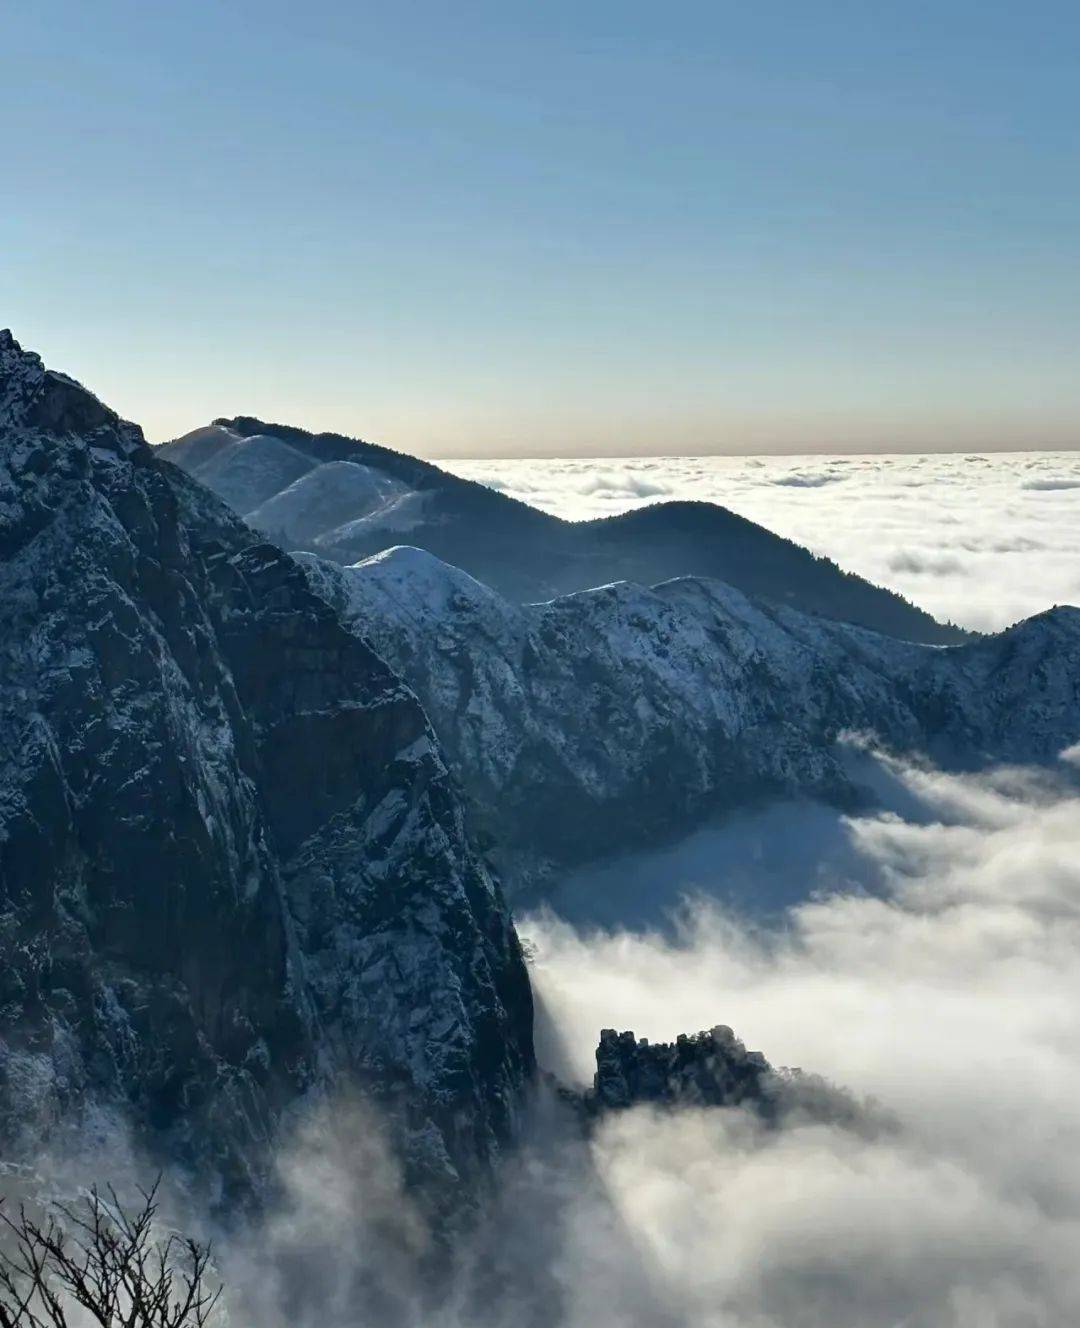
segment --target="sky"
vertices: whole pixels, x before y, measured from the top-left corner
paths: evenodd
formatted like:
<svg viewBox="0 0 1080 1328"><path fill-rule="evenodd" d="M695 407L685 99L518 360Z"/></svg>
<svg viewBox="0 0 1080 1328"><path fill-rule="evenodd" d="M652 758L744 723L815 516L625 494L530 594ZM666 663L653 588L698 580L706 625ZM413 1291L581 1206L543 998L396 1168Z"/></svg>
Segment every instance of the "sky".
<svg viewBox="0 0 1080 1328"><path fill-rule="evenodd" d="M1080 438L1080 89L1080 11L1072 4L954 0L841 3L488 3L141 3L5 5L0 64L6 203L0 210L0 323L160 440L238 412L357 435L431 457L1075 448Z"/></svg>

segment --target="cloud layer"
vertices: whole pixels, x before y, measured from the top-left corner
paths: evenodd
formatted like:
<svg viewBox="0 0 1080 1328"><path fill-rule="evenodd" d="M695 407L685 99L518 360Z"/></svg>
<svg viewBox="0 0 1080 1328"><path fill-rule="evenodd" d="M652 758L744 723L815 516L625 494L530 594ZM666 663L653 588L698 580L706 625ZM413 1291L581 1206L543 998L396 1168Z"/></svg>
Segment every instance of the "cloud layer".
<svg viewBox="0 0 1080 1328"><path fill-rule="evenodd" d="M329 1102L297 1122L292 1143L281 1151L277 1203L246 1238L232 1230L217 1243L234 1328L319 1328L326 1323L404 1328L1057 1328L1080 1321L1080 1001L1080 777L1072 750L1055 774L1009 769L963 778L883 760L883 787L893 787L892 811L844 820L843 888L795 904L768 928L723 909L715 882L737 866L747 842L735 834L692 856L698 885L714 892L686 905L673 927L648 930L583 929L551 914L524 919L542 1014L541 1056L570 1081L588 1081L598 1029L615 1024L658 1040L723 1021L777 1063L818 1071L868 1104L853 1120L793 1116L774 1129L741 1110L626 1111L585 1138L571 1113L542 1095L524 1147L506 1159L499 1190L476 1230L452 1234L412 1202L372 1107L360 1100ZM836 867L836 837L824 836L787 860L791 895L821 884L816 852ZM122 1147L98 1179L123 1176L130 1162ZM85 1156L65 1169L85 1180Z"/></svg>
<svg viewBox="0 0 1080 1328"><path fill-rule="evenodd" d="M834 457L738 457L464 460L439 463L456 473L479 480L534 505L572 519L604 516L666 499L704 499L722 504L878 583L898 591L934 614L979 630L993 630L1058 603L1080 602L1080 453L1039 453L978 455L877 455Z"/></svg>
<svg viewBox="0 0 1080 1328"><path fill-rule="evenodd" d="M912 812L849 821L852 850L872 887L797 904L780 930L759 931L707 903L687 913L677 934L578 931L550 915L524 924L537 952L534 976L566 1071L582 1079L590 1073L595 1028L613 1021L655 1039L724 1021L778 1063L803 1065L878 1101L895 1117L896 1129L868 1136L808 1123L766 1133L735 1112L662 1116L636 1111L614 1119L593 1144L593 1163L612 1204L678 1323L736 1328L875 1328L909 1323L938 1328L1008 1328L1076 1322L1080 1316L1080 1115L1080 808L1073 789L1026 772L1004 771L977 780L894 766Z"/></svg>

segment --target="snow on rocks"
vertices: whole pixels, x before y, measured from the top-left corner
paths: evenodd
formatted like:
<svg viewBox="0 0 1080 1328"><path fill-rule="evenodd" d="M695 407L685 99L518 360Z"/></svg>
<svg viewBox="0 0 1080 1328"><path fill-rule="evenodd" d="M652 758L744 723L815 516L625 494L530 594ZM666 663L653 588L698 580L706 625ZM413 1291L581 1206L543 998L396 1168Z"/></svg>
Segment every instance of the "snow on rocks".
<svg viewBox="0 0 1080 1328"><path fill-rule="evenodd" d="M296 554L313 587L417 690L509 884L518 890L541 884L560 868L688 832L710 818L771 797L814 797L848 806L860 796L840 739L849 732L869 734L896 750L928 753L947 766L969 766L991 761L1051 761L1080 728L1080 610L1060 609L993 637L946 649L916 645L751 598L720 582L685 577L650 588L622 581L534 605L515 606L467 574L418 549L398 546L347 568Z"/></svg>
<svg viewBox="0 0 1080 1328"><path fill-rule="evenodd" d="M516 937L496 883L468 843L461 806L416 695L314 594L297 564L242 523L216 496L148 448L138 430L0 333L0 1143L25 1156L97 1113L120 1113L149 1157L184 1167L226 1202L259 1191L278 1124L311 1097L357 1082L386 1107L414 1171L456 1176L462 1199L475 1189L508 1136L532 1065L530 992ZM238 454L226 430L195 441L209 462ZM247 448L241 457L282 460L276 440L273 449Z"/></svg>

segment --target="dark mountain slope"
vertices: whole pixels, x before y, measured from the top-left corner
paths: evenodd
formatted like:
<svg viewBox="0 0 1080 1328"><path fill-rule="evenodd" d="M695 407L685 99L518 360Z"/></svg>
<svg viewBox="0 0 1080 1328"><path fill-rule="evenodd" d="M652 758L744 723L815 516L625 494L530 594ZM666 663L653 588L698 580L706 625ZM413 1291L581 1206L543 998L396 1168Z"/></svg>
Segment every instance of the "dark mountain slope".
<svg viewBox="0 0 1080 1328"><path fill-rule="evenodd" d="M470 1188L508 1135L532 1064L530 993L516 938L496 885L467 846L461 810L417 698L308 586L295 562L257 538L211 493L156 457L136 429L0 332L0 1145L23 1157L64 1130L127 1131L159 1158L185 1161L210 1189L251 1191L281 1118L308 1095L341 1083L365 1085L390 1111L397 1141L414 1173Z"/></svg>
<svg viewBox="0 0 1080 1328"><path fill-rule="evenodd" d="M622 579L648 585L691 575L722 581L749 595L877 630L893 636L929 644L945 644L961 640L965 634L939 624L898 597L746 519L710 503L683 501L653 505L589 523L590 538L601 553L601 560L619 565ZM693 562L692 572L686 569L688 558Z"/></svg>
<svg viewBox="0 0 1080 1328"><path fill-rule="evenodd" d="M417 546L462 569L516 602L540 601L620 579L650 584L676 576L695 575L720 579L745 591L833 619L849 621L904 639L942 645L963 639L965 634L935 620L894 593L867 582L719 506L706 503L662 503L621 516L582 523L567 522L421 460L357 440L237 416L163 445L158 451L212 487L254 525L288 550L304 550L347 566L399 542ZM281 446L309 459L310 467L293 480L282 474ZM356 467L351 482L341 465ZM277 484L276 495L268 501L267 490Z"/></svg>

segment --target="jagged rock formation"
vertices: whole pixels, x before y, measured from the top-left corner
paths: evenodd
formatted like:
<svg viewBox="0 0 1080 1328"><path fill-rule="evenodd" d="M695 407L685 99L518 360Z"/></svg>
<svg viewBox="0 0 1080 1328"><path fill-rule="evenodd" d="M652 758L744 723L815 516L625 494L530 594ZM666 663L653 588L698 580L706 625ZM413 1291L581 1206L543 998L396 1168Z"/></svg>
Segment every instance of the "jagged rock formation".
<svg viewBox="0 0 1080 1328"><path fill-rule="evenodd" d="M547 599L622 579L648 584L690 574L722 580L745 592L837 620L853 622L904 639L941 644L963 640L966 633L938 622L894 593L845 572L833 563L713 503L665 502L604 520L570 523L425 462L358 440L239 417L226 419L161 446L159 452L217 491L250 523L288 551L307 551L345 566L405 541L461 568L515 603Z"/></svg>
<svg viewBox="0 0 1080 1328"><path fill-rule="evenodd" d="M650 1043L628 1031L602 1030L596 1053L597 1068L592 1087L580 1096L562 1089L562 1098L579 1111L587 1124L602 1120L611 1113L642 1106L660 1109L743 1108L768 1127L785 1122L810 1121L868 1133L892 1127L892 1121L875 1103L863 1102L819 1076L796 1069L773 1067L761 1052L748 1050L728 1026L720 1025L693 1035L679 1035L674 1043Z"/></svg>
<svg viewBox="0 0 1080 1328"><path fill-rule="evenodd" d="M646 1039L637 1040L631 1031L602 1030L596 1054L597 1067L590 1101L597 1111L621 1109L640 1104L714 1106L737 1106L746 1103L760 1104L770 1093L769 1081L773 1071L762 1053L748 1050L729 1027L721 1025L694 1035L680 1035L674 1043L651 1043Z"/></svg>
<svg viewBox="0 0 1080 1328"><path fill-rule="evenodd" d="M343 1082L364 1084L388 1109L410 1166L468 1190L511 1131L521 1089L532 1072L530 992L516 937L496 883L468 846L460 806L416 696L309 588L296 563L254 535L215 496L157 457L140 433L79 387L0 332L0 1137L9 1155L27 1156L68 1124L95 1131L130 1121L138 1143L160 1157L181 1161L223 1197L257 1185L268 1142L304 1096Z"/></svg>
<svg viewBox="0 0 1080 1328"><path fill-rule="evenodd" d="M471 812L515 890L542 886L561 870L623 849L669 841L731 809L781 797L808 796L846 807L861 796L837 739L846 732L871 733L896 751L923 751L948 768L1004 761L1047 761L1080 736L1080 610L1055 609L992 637L948 649L919 646L751 599L724 584L687 577L650 588L623 582L546 603L519 606L421 550L400 546L349 568L297 554L313 585L416 688L470 800Z"/></svg>

